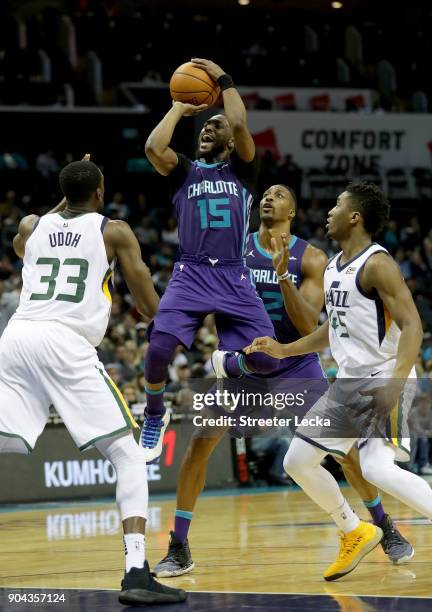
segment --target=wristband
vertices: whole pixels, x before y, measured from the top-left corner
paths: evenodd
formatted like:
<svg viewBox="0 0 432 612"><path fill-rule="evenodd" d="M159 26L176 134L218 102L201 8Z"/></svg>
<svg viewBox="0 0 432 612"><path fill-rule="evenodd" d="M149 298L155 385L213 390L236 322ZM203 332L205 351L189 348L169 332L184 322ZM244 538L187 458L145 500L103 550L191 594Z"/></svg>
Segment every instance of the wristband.
<svg viewBox="0 0 432 612"><path fill-rule="evenodd" d="M282 276L277 275L277 280L280 281L287 280L289 278L289 274L287 270L285 273L281 275Z"/></svg>
<svg viewBox="0 0 432 612"><path fill-rule="evenodd" d="M232 78L228 73L227 75L226 73L222 75L217 79L217 83L221 90L222 91L226 90L226 89L234 87L234 83Z"/></svg>

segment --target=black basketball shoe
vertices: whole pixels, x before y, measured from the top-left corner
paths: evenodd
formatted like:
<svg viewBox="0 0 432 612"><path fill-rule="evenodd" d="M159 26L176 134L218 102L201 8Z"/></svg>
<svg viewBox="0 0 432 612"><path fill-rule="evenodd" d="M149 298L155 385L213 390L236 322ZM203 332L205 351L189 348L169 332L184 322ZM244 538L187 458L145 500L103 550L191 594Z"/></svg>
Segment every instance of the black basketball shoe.
<svg viewBox="0 0 432 612"><path fill-rule="evenodd" d="M381 543L384 551L388 556L392 563L397 564L401 564L406 562L414 556L414 549L412 546L401 534L394 526L392 521L389 515L385 514L380 526L383 531L383 537Z"/></svg>
<svg viewBox="0 0 432 612"><path fill-rule="evenodd" d="M194 563L191 557L188 541L187 538L183 544L172 530L170 532L170 539L168 553L152 570L152 574L157 577L162 578L178 576L190 572L194 567Z"/></svg>
<svg viewBox="0 0 432 612"><path fill-rule="evenodd" d="M132 567L130 571L126 573L121 584L121 592L119 596L119 603L126 605L155 604L165 604L182 602L186 600L187 594L184 590L167 587L157 582L150 573L148 562L145 561L144 567L140 568Z"/></svg>

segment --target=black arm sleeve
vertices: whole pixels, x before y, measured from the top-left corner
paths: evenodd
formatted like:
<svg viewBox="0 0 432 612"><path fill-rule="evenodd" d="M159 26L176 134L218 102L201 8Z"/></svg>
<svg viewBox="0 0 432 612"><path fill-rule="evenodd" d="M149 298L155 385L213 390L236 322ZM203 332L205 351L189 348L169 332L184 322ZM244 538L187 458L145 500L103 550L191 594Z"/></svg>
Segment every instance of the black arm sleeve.
<svg viewBox="0 0 432 612"><path fill-rule="evenodd" d="M171 197L178 191L185 181L191 167L192 161L182 154L177 153L178 161L177 165L167 177L169 181Z"/></svg>
<svg viewBox="0 0 432 612"><path fill-rule="evenodd" d="M246 162L240 158L234 150L230 157L230 161L233 171L243 184L247 188L249 192L254 193L258 174L258 161L256 155L251 162Z"/></svg>

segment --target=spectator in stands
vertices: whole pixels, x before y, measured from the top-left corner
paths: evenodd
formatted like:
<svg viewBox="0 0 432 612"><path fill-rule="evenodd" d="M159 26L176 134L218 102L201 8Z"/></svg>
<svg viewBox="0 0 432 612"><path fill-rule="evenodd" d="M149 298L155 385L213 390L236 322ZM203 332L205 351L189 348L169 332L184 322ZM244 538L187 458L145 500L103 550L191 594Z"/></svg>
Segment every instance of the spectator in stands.
<svg viewBox="0 0 432 612"><path fill-rule="evenodd" d="M278 178L277 182L288 186L292 188L299 198L301 193L302 173L302 169L298 166L294 160L292 155L287 154L278 169Z"/></svg>
<svg viewBox="0 0 432 612"><path fill-rule="evenodd" d="M406 251L401 247L397 249L397 250L394 256L395 260L398 264L401 270L401 272L405 280L409 280L412 276L412 272L411 263L408 259Z"/></svg>
<svg viewBox="0 0 432 612"><path fill-rule="evenodd" d="M119 344L116 348L114 354L116 362L120 368L121 371L120 376L122 381L129 382L135 378L136 374L136 355L130 347L125 344Z"/></svg>
<svg viewBox="0 0 432 612"><path fill-rule="evenodd" d="M20 153L16 152L5 151L4 153L0 154L0 172L13 172L24 171L28 169L28 164L26 160Z"/></svg>
<svg viewBox="0 0 432 612"><path fill-rule="evenodd" d="M394 253L398 247L400 242L400 239L398 235L398 231L397 224L395 220L390 220L388 223L383 236L383 242L384 246L388 249L390 253Z"/></svg>
<svg viewBox="0 0 432 612"><path fill-rule="evenodd" d="M328 241L326 238L326 234L324 229L321 225L315 229L312 237L309 241L312 245L322 250L326 251L328 248Z"/></svg>
<svg viewBox="0 0 432 612"><path fill-rule="evenodd" d="M169 217L167 223L166 229L163 229L161 235L162 241L167 244L172 244L170 245L178 246L179 242L178 233L178 226L177 221L175 217Z"/></svg>
<svg viewBox="0 0 432 612"><path fill-rule="evenodd" d="M327 217L327 213L325 209L321 206L319 201L314 197L313 197L310 205L305 214L306 220L312 227L320 226L324 225Z"/></svg>
<svg viewBox="0 0 432 612"><path fill-rule="evenodd" d="M142 218L139 226L135 228L135 233L139 242L141 246L152 246L157 244L159 239L158 233L155 228L151 226L150 217L146 216Z"/></svg>
<svg viewBox="0 0 432 612"><path fill-rule="evenodd" d="M410 218L409 224L404 225L401 230L401 242L402 246L406 249L412 249L421 243L421 230L418 218L414 216Z"/></svg>
<svg viewBox="0 0 432 612"><path fill-rule="evenodd" d="M273 435L271 436L258 436L251 438L251 450L255 453L257 462L265 461L266 465L266 479L269 485L280 485L285 486L293 484L283 467L283 460L289 447L291 440L291 436L281 435Z"/></svg>
<svg viewBox="0 0 432 612"><path fill-rule="evenodd" d="M138 399L137 390L135 385L131 383L130 383L123 385L122 389L123 396L127 403L129 408L131 408L134 404L138 403Z"/></svg>
<svg viewBox="0 0 432 612"><path fill-rule="evenodd" d="M42 176L46 178L50 178L54 175L57 179L57 174L59 170L59 162L55 159L52 149L47 151L39 154L36 159L36 170L41 173Z"/></svg>
<svg viewBox="0 0 432 612"><path fill-rule="evenodd" d="M122 220L126 219L129 215L129 207L125 204L124 199L123 193L119 192L115 192L112 200L105 208L105 214L109 217L113 219L118 219Z"/></svg>
<svg viewBox="0 0 432 612"><path fill-rule="evenodd" d="M112 379L117 386L120 386L122 383L122 368L120 364L116 363L110 363L106 365L106 370L111 379Z"/></svg>

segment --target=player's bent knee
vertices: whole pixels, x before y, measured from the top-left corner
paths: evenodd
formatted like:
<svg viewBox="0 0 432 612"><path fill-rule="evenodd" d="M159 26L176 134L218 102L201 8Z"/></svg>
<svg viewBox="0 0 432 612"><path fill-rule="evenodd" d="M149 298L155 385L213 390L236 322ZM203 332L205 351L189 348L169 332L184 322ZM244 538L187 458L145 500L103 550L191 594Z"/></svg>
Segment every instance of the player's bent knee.
<svg viewBox="0 0 432 612"><path fill-rule="evenodd" d="M179 343L178 339L168 334L157 332L153 332L146 356L144 370L146 380L151 383L157 383L165 380L167 373L167 369L173 358L175 350Z"/></svg>
<svg viewBox="0 0 432 612"><path fill-rule="evenodd" d="M299 456L296 454L295 449L291 446L286 453L283 461L283 465L285 472L295 480L297 480L297 477L301 470L304 469L304 465L301 460Z"/></svg>
<svg viewBox="0 0 432 612"><path fill-rule="evenodd" d="M254 353L247 356L246 364L251 371L258 372L265 375L269 374L274 371L279 367L280 361L279 359L270 356L263 353Z"/></svg>
<svg viewBox="0 0 432 612"><path fill-rule="evenodd" d="M130 463L139 464L145 466L146 462L144 450L137 444L131 432L115 438L102 440L96 442L95 446L113 465L117 470L117 467L124 463Z"/></svg>
<svg viewBox="0 0 432 612"><path fill-rule="evenodd" d="M148 497L148 492L145 454L143 449L136 442L131 432L127 434L113 439L101 440L96 443L96 447L114 466L117 476L116 499L118 505L120 509L122 520L132 517L147 517Z"/></svg>

